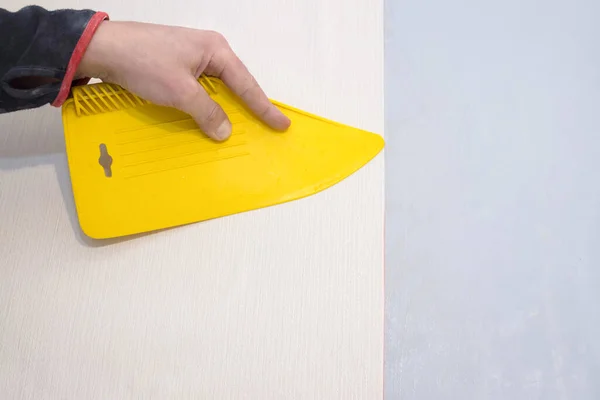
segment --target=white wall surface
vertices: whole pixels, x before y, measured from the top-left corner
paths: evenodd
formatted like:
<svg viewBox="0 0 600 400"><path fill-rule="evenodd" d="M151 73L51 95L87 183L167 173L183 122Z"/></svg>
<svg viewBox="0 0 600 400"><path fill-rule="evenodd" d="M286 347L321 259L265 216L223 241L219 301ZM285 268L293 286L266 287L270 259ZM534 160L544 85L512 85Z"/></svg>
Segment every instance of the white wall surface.
<svg viewBox="0 0 600 400"><path fill-rule="evenodd" d="M0 399L127 399L132 398L193 399L381 399L383 388L383 154L348 180L314 197L266 209L125 240L97 243L83 237L78 227L69 182L59 110L48 108L0 116ZM383 3L369 0L162 1L158 0L106 1L45 0L37 3L50 8L92 8L107 11L113 20L128 19L213 29L223 32L271 97L335 120L383 133ZM23 0L7 0L2 6L14 10L29 3Z"/></svg>
<svg viewBox="0 0 600 400"><path fill-rule="evenodd" d="M513 0L495 1L456 0L388 1L386 7L386 129L388 140L386 163L386 394L388 399L508 399L513 400L600 399L600 203L600 2L592 0L558 1Z"/></svg>

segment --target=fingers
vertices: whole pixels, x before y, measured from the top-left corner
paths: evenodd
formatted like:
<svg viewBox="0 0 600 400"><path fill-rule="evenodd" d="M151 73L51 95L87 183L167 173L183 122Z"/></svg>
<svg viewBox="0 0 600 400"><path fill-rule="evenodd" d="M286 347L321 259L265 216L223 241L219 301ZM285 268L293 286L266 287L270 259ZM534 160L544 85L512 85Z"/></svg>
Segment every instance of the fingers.
<svg viewBox="0 0 600 400"><path fill-rule="evenodd" d="M270 101L257 82L239 58L231 50L224 61L224 67L219 77L231 90L239 96L258 117L271 127L278 130L286 130L290 125L290 120Z"/></svg>
<svg viewBox="0 0 600 400"><path fill-rule="evenodd" d="M232 129L232 125L223 109L215 102L210 97L200 84L191 76L186 83L186 88L182 91L187 94L178 97L176 107L182 111L188 113L195 121L203 132L208 136L217 141L224 141L230 137Z"/></svg>

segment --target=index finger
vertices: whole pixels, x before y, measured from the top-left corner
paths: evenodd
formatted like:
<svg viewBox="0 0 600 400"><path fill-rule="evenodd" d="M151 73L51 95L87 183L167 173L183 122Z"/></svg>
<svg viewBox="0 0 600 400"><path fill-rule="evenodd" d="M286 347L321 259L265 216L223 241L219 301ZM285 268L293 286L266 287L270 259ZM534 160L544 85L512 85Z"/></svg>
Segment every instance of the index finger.
<svg viewBox="0 0 600 400"><path fill-rule="evenodd" d="M258 117L271 127L278 130L284 130L288 128L291 122L269 99L256 80L251 74L239 58L231 51L225 62L225 66L220 74L219 78L235 93L239 96Z"/></svg>

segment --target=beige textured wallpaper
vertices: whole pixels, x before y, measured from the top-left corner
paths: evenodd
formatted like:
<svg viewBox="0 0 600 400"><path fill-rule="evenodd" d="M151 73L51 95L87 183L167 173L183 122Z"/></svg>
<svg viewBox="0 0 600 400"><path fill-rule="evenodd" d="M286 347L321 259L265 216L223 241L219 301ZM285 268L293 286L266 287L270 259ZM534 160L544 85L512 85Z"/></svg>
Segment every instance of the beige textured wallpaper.
<svg viewBox="0 0 600 400"><path fill-rule="evenodd" d="M375 399L383 397L383 226L384 176L383 153L362 170L333 188L309 198L279 206L129 239L98 243L84 237L78 227L69 182L59 110L48 108L0 116L0 399ZM107 11L113 19L131 19L221 30L272 98L345 123L383 133L383 21L382 0L354 0L162 1L158 0L102 1L38 1L48 8L91 8ZM29 3L25 0L4 0L2 6L14 10Z"/></svg>

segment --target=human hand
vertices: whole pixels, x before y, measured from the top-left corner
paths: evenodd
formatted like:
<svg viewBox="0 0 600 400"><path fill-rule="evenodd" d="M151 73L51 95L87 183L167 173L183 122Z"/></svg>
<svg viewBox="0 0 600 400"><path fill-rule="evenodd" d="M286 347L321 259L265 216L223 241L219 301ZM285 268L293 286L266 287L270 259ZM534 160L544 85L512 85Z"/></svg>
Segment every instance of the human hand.
<svg viewBox="0 0 600 400"><path fill-rule="evenodd" d="M234 53L223 36L216 32L144 23L104 21L98 28L84 55L78 68L77 75L93 78L116 84L155 104L176 108L190 115L208 136L219 141L225 140L231 135L232 125L222 108L212 100L197 80L201 74L218 77L247 104L254 113L267 124L277 130L286 130L291 121L273 105L239 58Z"/></svg>

